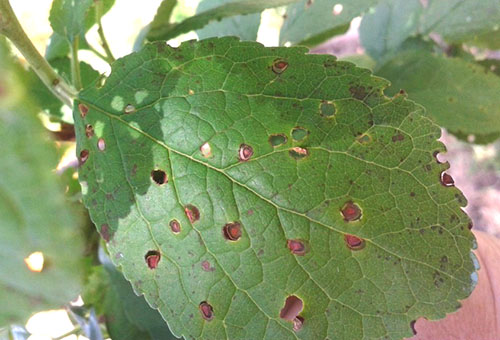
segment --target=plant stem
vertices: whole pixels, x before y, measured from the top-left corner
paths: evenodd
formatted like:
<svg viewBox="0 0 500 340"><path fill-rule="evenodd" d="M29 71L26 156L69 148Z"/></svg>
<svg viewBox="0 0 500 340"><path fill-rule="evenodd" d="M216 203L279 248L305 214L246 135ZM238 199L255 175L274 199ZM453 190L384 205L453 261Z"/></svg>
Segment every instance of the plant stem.
<svg viewBox="0 0 500 340"><path fill-rule="evenodd" d="M105 37L104 33L101 19L103 14L103 2L102 0L99 0L95 1L95 7L96 19L98 26L98 33L101 40L101 44L104 50L107 57L108 62L111 63L115 61L115 59L112 53L108 43Z"/></svg>
<svg viewBox="0 0 500 340"><path fill-rule="evenodd" d="M68 84L55 72L44 58L40 54L34 46L22 28L10 5L8 0L0 0L0 33L8 37L21 53L34 71L40 78L45 85L53 92L55 96L68 106L72 107L74 98L76 97L76 93L72 87Z"/></svg>
<svg viewBox="0 0 500 340"><path fill-rule="evenodd" d="M76 326L74 329L58 337L52 339L55 340L60 340L71 335L77 334L81 331L81 327L80 326Z"/></svg>
<svg viewBox="0 0 500 340"><path fill-rule="evenodd" d="M80 36L75 36L72 44L70 45L71 49L71 70L73 86L78 90L82 88L81 76L80 71L80 65L78 57L79 41Z"/></svg>

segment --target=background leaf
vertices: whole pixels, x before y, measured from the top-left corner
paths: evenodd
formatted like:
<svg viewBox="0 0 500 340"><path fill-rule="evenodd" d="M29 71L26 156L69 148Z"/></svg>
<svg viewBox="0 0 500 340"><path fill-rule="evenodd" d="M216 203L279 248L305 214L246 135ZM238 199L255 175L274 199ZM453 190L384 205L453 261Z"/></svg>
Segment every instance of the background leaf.
<svg viewBox="0 0 500 340"><path fill-rule="evenodd" d="M295 2L299 0L242 0L238 1L233 1L225 4L199 13L192 17L188 18L181 22L176 24L171 24L167 22L163 23L157 23L157 16L151 24L151 28L147 36L150 41L159 40L168 40L176 37L181 34L200 29L212 22L218 21L233 16L259 13L265 9L287 5Z"/></svg>
<svg viewBox="0 0 500 340"><path fill-rule="evenodd" d="M219 22L214 22L210 23L203 28L196 31L199 39L203 39L211 37L236 36L243 40L257 41L257 35L261 19L261 14L259 13L242 16L235 16L223 19ZM197 14L202 12L231 2L235 2L235 0L202 0L198 6L196 12Z"/></svg>
<svg viewBox="0 0 500 340"><path fill-rule="evenodd" d="M402 95L387 99L382 92L389 83L350 63L337 61L332 56L308 55L305 48L266 48L257 43L225 38L183 43L175 50L163 42L147 45L143 50L114 62L112 73L102 88L89 87L80 93L78 109L74 112L78 151L82 162L79 174L85 203L108 248L111 258L138 292L167 319L174 334L199 339L249 338L256 339L356 339L365 337L396 339L413 335L409 323L421 316L436 320L459 308L458 301L469 296L476 278L473 256L474 237L468 228L470 221L461 208L467 203L460 191L452 186L448 175L440 184L440 176L449 166L436 161L435 154L444 151L439 128L423 115L423 109ZM292 322L279 317L290 296L303 300L302 327L294 332ZM86 125L94 126L95 135L89 138L85 133Z"/></svg>
<svg viewBox="0 0 500 340"><path fill-rule="evenodd" d="M388 90L388 94L393 94L402 89L408 92L410 98L425 104L429 115L441 126L455 134L470 135L497 135L500 131L500 109L498 105L497 94L500 90L500 78L494 74L475 64L458 58L448 58L434 55L424 51L408 51L400 54L382 66L376 73L381 76L391 80L392 86Z"/></svg>
<svg viewBox="0 0 500 340"><path fill-rule="evenodd" d="M302 0L295 4L289 6L286 11L285 20L280 32L280 44L283 45L288 42L292 45L298 45L315 46L333 36L344 33L347 30L352 19L363 14L370 8L378 4L381 0L352 0L348 1L314 0ZM340 7L334 12L335 5Z"/></svg>
<svg viewBox="0 0 500 340"><path fill-rule="evenodd" d="M0 143L0 224L0 299L2 307L0 311L0 326L15 322L23 322L34 312L44 309L57 308L78 296L82 272L81 253L83 248L78 229L79 222L71 207L65 201L61 184L53 171L57 164L56 151L36 116L36 111L32 110L18 76L15 72L16 67L2 44L0 45ZM42 252L45 259L42 272L30 271L24 261L33 252Z"/></svg>

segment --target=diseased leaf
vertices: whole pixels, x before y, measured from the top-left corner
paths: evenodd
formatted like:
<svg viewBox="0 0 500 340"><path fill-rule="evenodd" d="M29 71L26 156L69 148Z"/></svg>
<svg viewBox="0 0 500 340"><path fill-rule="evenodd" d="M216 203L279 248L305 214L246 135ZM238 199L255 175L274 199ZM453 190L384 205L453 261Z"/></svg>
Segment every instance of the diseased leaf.
<svg viewBox="0 0 500 340"><path fill-rule="evenodd" d="M302 0L295 4L289 6L286 11L285 20L280 32L280 44L283 45L288 42L292 45L298 45L315 46L335 35L342 34L347 30L352 19L363 14L370 8L378 4L382 0L343 0L339 1L323 0Z"/></svg>
<svg viewBox="0 0 500 340"><path fill-rule="evenodd" d="M256 41L259 27L261 19L260 20L261 14L259 13L242 16L235 16L223 19L219 22L214 22L210 23L203 28L196 31L197 35L201 39L212 37L235 36L239 37L242 40ZM199 13L227 3L235 2L235 0L202 0L198 6L196 12Z"/></svg>
<svg viewBox="0 0 500 340"><path fill-rule="evenodd" d="M152 309L146 302L142 296L137 296L130 285L119 271L114 266L108 258L105 258L102 266L95 267L88 283L83 297L86 304L90 302L96 309L97 314L106 321L107 330L112 339L129 340L139 339L143 340L152 339L172 340L177 338L172 335L166 323L160 315L158 311ZM101 258L106 255L100 254Z"/></svg>
<svg viewBox="0 0 500 340"><path fill-rule="evenodd" d="M398 339L413 335L409 324L418 317L441 318L460 307L458 301L467 297L475 284L474 238L469 229L470 220L461 209L467 202L445 171L449 164L439 164L434 156L445 149L438 140L441 130L423 114L423 108L399 95L388 99L382 92L388 82L346 62L337 61L332 56L308 55L306 48L266 48L257 43L225 38L183 43L179 48L171 48L163 42L147 45L143 50L114 62L112 73L102 88L89 87L81 92L74 113L81 166L79 177L91 216L106 241L113 262L122 268L125 276L168 321L173 334L190 339L358 339L365 337ZM95 136L85 136L85 125L95 126Z"/></svg>
<svg viewBox="0 0 500 340"><path fill-rule="evenodd" d="M202 12L179 23L173 24L167 22L163 25L157 24L154 20L151 24L151 28L147 36L148 40L152 41L159 40L168 40L176 37L181 34L200 29L212 22L218 21L228 17L257 13L261 12L265 9L270 8L288 5L299 0L241 0L228 3Z"/></svg>
<svg viewBox="0 0 500 340"><path fill-rule="evenodd" d="M458 58L449 58L437 56L424 51L409 51L400 54L388 62L379 69L377 74L390 80L393 86L387 92L392 95L402 89L408 92L410 98L425 104L429 115L441 126L453 133L461 135L497 135L500 131L500 109L497 98L500 91L500 78L492 73L477 65Z"/></svg>
<svg viewBox="0 0 500 340"><path fill-rule="evenodd" d="M5 325L15 322L24 322L34 312L44 309L58 308L76 297L79 291L82 268L79 255L82 251L82 243L78 233L78 220L65 200L62 187L53 171L57 163L56 152L34 111L21 86L19 78L15 72L16 68L0 42L0 174L0 274L0 325ZM40 265L41 254L44 262ZM31 271L27 264L31 264Z"/></svg>

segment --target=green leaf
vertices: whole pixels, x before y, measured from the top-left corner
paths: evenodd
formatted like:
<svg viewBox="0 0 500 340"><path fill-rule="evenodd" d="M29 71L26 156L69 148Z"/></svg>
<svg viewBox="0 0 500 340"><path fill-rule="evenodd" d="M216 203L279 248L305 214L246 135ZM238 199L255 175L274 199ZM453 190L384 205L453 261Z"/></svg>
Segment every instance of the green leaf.
<svg viewBox="0 0 500 340"><path fill-rule="evenodd" d="M301 45L312 46L317 45L322 42L335 35L344 33L349 27L349 25L353 18L361 15L371 7L376 5L382 0L353 0L349 1L345 0L340 1L320 0L302 0L295 4L289 6L285 16L286 18L280 32L280 44L283 45L288 42L292 45Z"/></svg>
<svg viewBox="0 0 500 340"><path fill-rule="evenodd" d="M199 38L203 39L211 37L236 36L243 40L256 41L261 18L259 13L243 16L235 16L223 19L219 22L214 22L210 23L203 28L196 31ZM218 6L234 2L236 0L202 0L197 8L196 12L200 13Z"/></svg>
<svg viewBox="0 0 500 340"><path fill-rule="evenodd" d="M424 51L408 51L400 54L385 64L378 70L377 74L391 81L392 87L387 90L389 94L397 93L400 89L404 89L412 99L425 104L429 114L439 125L456 134L467 135L481 135L498 134L500 130L500 109L497 98L500 91L500 78L492 73L484 70L481 66L456 58L448 58L434 55Z"/></svg>
<svg viewBox="0 0 500 340"><path fill-rule="evenodd" d="M95 267L84 292L83 298L86 304L89 303L95 307L99 316L104 317L110 337L113 339L129 340L142 339L153 339L172 340L177 338L172 335L166 323L157 311L152 309L146 302L142 296L136 296L131 286L106 256L101 253L100 256L103 260L104 265Z"/></svg>
<svg viewBox="0 0 500 340"><path fill-rule="evenodd" d="M0 326L15 322L23 322L34 312L44 309L58 308L76 297L79 292L82 268L81 261L82 244L78 232L79 221L65 200L62 187L53 170L57 164L56 151L31 106L29 98L25 93L17 74L15 65L0 44L0 114L0 224L0 299L2 307L0 311ZM35 252L42 252L44 257L44 266L41 272L30 271L24 260Z"/></svg>
<svg viewBox="0 0 500 340"><path fill-rule="evenodd" d="M433 32L437 33L443 37L448 43L469 43L491 48L493 49L500 48L500 0L489 0L475 1L453 0L444 1L436 0L430 0L422 19L421 31L426 34Z"/></svg>
<svg viewBox="0 0 500 340"><path fill-rule="evenodd" d="M54 31L50 38L45 55L46 59L50 61L54 59L67 56L70 51L69 42L72 42L75 36L80 36L80 44L79 49L90 49L85 38L85 33L89 31L97 22L95 7L97 1L103 1L103 15L111 9L116 0L54 0L50 13L49 20Z"/></svg>
<svg viewBox="0 0 500 340"><path fill-rule="evenodd" d="M188 18L181 22L176 24L171 24L167 22L160 24L156 22L156 18L151 24L151 28L147 36L148 40L152 41L157 40L168 40L176 37L181 34L200 29L212 22L218 21L233 16L259 13L265 9L270 8L288 5L299 0L241 0L228 3L199 13L192 17Z"/></svg>
<svg viewBox="0 0 500 340"><path fill-rule="evenodd" d="M360 38L361 42L367 53L375 59L379 59L384 56L400 49L401 45L411 36L417 32L419 22L423 9L420 0L396 0L383 2L379 5L371 12L364 15L359 29Z"/></svg>
<svg viewBox="0 0 500 340"><path fill-rule="evenodd" d="M184 43L173 49L163 42L147 45L143 50L116 61L103 88L89 87L81 92L74 113L78 153L83 156L79 177L88 209L106 243L112 260L152 307L159 309L175 335L199 339L359 339L364 337L397 339L413 335L409 322L423 316L435 320L460 307L458 301L468 297L477 279L471 250L475 240L468 228L470 221L461 208L467 201L457 188L440 184L440 175L449 165L437 163L434 154L445 150L438 140L441 130L422 114L424 109L400 95L389 99L382 92L388 82L348 62L336 61L333 56L309 55L306 48L266 48L257 43L225 38ZM303 301L303 327L294 333L292 322L279 318L287 297L294 295ZM88 139L84 133L87 123L95 127L95 136Z"/></svg>

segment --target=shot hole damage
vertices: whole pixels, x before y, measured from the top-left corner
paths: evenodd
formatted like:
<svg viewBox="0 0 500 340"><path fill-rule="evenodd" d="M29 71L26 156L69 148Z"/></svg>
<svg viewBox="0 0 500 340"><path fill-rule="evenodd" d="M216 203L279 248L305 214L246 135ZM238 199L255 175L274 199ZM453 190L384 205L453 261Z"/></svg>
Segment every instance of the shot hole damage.
<svg viewBox="0 0 500 340"><path fill-rule="evenodd" d="M127 104L124 109L124 113L126 114L130 114L135 112L136 110L136 109L133 105L129 104Z"/></svg>
<svg viewBox="0 0 500 340"><path fill-rule="evenodd" d="M84 164L87 160L89 156L89 151L86 149L85 149L81 151L79 157L79 162L80 166Z"/></svg>
<svg viewBox="0 0 500 340"><path fill-rule="evenodd" d="M242 234L241 225L239 222L233 222L225 225L224 224L223 231L223 235L226 240L232 241L236 241L240 239Z"/></svg>
<svg viewBox="0 0 500 340"><path fill-rule="evenodd" d="M149 269L156 269L158 265L161 258L161 256L159 252L155 250L151 250L146 253L145 258L146 264L148 265Z"/></svg>
<svg viewBox="0 0 500 340"><path fill-rule="evenodd" d="M452 177L452 176L447 173L443 171L440 176L440 180L443 186L448 187L454 186L454 181Z"/></svg>
<svg viewBox="0 0 500 340"><path fill-rule="evenodd" d="M269 142L273 147L277 147L287 143L287 137L283 134L274 134L269 137Z"/></svg>
<svg viewBox="0 0 500 340"><path fill-rule="evenodd" d="M307 149L299 147L295 147L289 150L289 154L293 159L298 160L302 159L309 155L309 153Z"/></svg>
<svg viewBox="0 0 500 340"><path fill-rule="evenodd" d="M291 253L295 255L302 256L306 254L307 253L307 249L306 245L303 240L295 239L291 239L287 240L287 246Z"/></svg>
<svg viewBox="0 0 500 340"><path fill-rule="evenodd" d="M283 307L280 312L280 318L286 321L291 321L293 324L293 330L297 332L302 328L304 322L304 318L298 315L302 312L304 304L302 300L294 295L290 295L292 296L288 296Z"/></svg>
<svg viewBox="0 0 500 340"><path fill-rule="evenodd" d="M168 182L168 178L166 173L165 172L165 171L158 169L154 169L156 170L152 170L151 175L152 180L157 184L160 185L166 184Z"/></svg>
<svg viewBox="0 0 500 340"><path fill-rule="evenodd" d="M308 136L309 132L309 131L302 127L295 127L294 129L293 127L291 134L294 141L301 141L305 139Z"/></svg>
<svg viewBox="0 0 500 340"><path fill-rule="evenodd" d="M85 134L87 138L90 138L94 136L94 130L92 125L91 124L87 124L85 128Z"/></svg>
<svg viewBox="0 0 500 340"><path fill-rule="evenodd" d="M359 250L363 249L365 245L365 241L362 239L354 235L346 234L344 237L344 239L348 248L352 250Z"/></svg>
<svg viewBox="0 0 500 340"><path fill-rule="evenodd" d="M276 59L273 63L272 68L273 72L278 75L284 72L288 67L288 62L282 59Z"/></svg>
<svg viewBox="0 0 500 340"><path fill-rule="evenodd" d="M81 118L85 118L89 110L89 108L85 105L81 103L77 105L79 106L78 107L80 114Z"/></svg>
<svg viewBox="0 0 500 340"><path fill-rule="evenodd" d="M333 103L328 101L322 101L320 105L320 114L325 117L332 117L335 115L336 111L336 109Z"/></svg>
<svg viewBox="0 0 500 340"><path fill-rule="evenodd" d="M252 157L253 153L253 148L250 146L246 144L241 144L239 148L239 160L243 162L247 161Z"/></svg>
<svg viewBox="0 0 500 340"><path fill-rule="evenodd" d="M186 216L191 223L193 223L199 220L200 218L200 213L198 208L193 205L189 204L184 207L184 211L186 215Z"/></svg>
<svg viewBox="0 0 500 340"><path fill-rule="evenodd" d="M200 147L200 151L202 155L204 158L208 158L212 157L212 152L210 144L207 142Z"/></svg>
<svg viewBox="0 0 500 340"><path fill-rule="evenodd" d="M170 229L171 229L173 233L177 234L180 233L181 229L181 227L179 221L175 219L172 219L169 223Z"/></svg>
<svg viewBox="0 0 500 340"><path fill-rule="evenodd" d="M367 144L371 142L372 141L372 137L370 135L366 134L362 134L356 138L356 141L361 144Z"/></svg>
<svg viewBox="0 0 500 340"><path fill-rule="evenodd" d="M103 138L99 138L97 144L97 146L98 150L103 151L105 150L106 146L105 140Z"/></svg>
<svg viewBox="0 0 500 340"><path fill-rule="evenodd" d="M341 213L344 219L344 221L349 222L356 221L360 219L362 215L361 208L356 204L351 201L349 201L341 208Z"/></svg>
<svg viewBox="0 0 500 340"><path fill-rule="evenodd" d="M208 303L208 302L204 301L199 304L199 309L202 316L204 320L210 321L214 318L214 314L212 306Z"/></svg>

